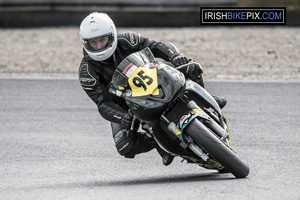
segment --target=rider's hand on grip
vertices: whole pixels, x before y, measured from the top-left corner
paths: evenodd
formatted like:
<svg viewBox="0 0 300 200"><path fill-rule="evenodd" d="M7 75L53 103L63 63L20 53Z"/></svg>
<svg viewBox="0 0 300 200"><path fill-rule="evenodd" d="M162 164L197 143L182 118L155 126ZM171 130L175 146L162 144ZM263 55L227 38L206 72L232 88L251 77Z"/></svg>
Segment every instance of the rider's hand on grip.
<svg viewBox="0 0 300 200"><path fill-rule="evenodd" d="M194 75L195 77L199 77L201 76L203 72L202 67L199 63L193 62L192 61L190 65L189 66L190 68L189 73L190 75Z"/></svg>
<svg viewBox="0 0 300 200"><path fill-rule="evenodd" d="M181 53L180 53L171 60L172 64L176 67L189 63L189 59Z"/></svg>
<svg viewBox="0 0 300 200"><path fill-rule="evenodd" d="M194 62L191 62L190 66L189 64L189 78L197 83L203 87L204 87L204 84L202 74L203 73L202 66L198 63Z"/></svg>
<svg viewBox="0 0 300 200"><path fill-rule="evenodd" d="M182 72L185 76L185 77L190 79L197 83L203 87L204 87L204 84L202 76L203 70L202 71L202 66L200 64L193 61L190 61L189 63L176 68L178 70Z"/></svg>

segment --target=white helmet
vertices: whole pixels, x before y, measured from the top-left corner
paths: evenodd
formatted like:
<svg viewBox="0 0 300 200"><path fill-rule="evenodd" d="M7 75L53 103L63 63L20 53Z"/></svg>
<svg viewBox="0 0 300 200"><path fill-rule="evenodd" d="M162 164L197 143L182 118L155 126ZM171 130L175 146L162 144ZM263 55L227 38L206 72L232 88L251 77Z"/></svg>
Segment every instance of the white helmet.
<svg viewBox="0 0 300 200"><path fill-rule="evenodd" d="M108 58L113 54L117 46L117 35L116 28L113 22L109 16L107 14L103 13L93 12L84 19L81 24L79 33L80 35L80 39L82 43L83 47L88 54L93 60L100 61L106 60ZM98 50L96 50L90 46L89 40L101 37L106 37L104 36L108 36L108 41L104 49Z"/></svg>

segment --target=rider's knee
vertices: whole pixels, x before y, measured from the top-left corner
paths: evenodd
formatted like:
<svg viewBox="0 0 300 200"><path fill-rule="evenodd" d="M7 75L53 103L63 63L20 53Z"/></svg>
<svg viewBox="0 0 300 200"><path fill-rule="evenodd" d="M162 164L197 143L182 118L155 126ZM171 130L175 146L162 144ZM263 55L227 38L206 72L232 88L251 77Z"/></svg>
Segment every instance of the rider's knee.
<svg viewBox="0 0 300 200"><path fill-rule="evenodd" d="M129 130L123 129L121 130L120 130L114 135L114 139L115 145L119 154L127 158L134 158L135 154L136 154L134 146L134 143L132 139L129 135Z"/></svg>

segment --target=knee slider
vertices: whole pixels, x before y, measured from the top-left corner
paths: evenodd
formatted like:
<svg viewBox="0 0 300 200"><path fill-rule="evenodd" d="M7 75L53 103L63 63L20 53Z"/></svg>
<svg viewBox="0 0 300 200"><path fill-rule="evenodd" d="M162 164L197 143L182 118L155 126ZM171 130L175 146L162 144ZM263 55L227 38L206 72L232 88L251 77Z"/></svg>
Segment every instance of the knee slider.
<svg viewBox="0 0 300 200"><path fill-rule="evenodd" d="M114 135L114 139L115 145L119 154L129 158L133 158L135 154L133 153L132 153L134 145L134 143L130 137L129 134L129 130L123 129L121 129Z"/></svg>

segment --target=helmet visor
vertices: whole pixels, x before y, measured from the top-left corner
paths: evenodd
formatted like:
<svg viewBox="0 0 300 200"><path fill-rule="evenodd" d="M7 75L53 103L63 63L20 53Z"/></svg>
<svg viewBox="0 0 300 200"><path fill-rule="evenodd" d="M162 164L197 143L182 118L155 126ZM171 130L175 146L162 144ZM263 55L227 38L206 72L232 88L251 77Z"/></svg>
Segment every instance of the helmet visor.
<svg viewBox="0 0 300 200"><path fill-rule="evenodd" d="M110 34L106 35L93 38L87 39L83 39L83 44L86 49L91 52L99 52L103 51L112 46L112 44L114 40L113 34Z"/></svg>

